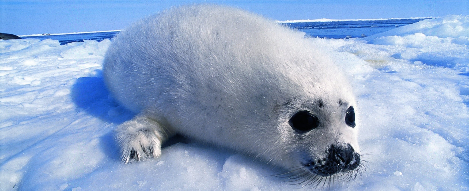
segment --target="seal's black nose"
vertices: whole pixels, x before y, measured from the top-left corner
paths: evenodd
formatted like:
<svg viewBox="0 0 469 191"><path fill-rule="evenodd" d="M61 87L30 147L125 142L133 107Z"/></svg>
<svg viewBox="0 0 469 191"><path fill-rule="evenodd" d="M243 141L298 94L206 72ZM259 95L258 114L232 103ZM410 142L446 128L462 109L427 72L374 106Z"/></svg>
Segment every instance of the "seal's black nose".
<svg viewBox="0 0 469 191"><path fill-rule="evenodd" d="M331 145L329 149L328 161L330 161L330 165L331 171L335 171L336 168L337 170L338 171L343 171L352 170L358 167L358 166L360 162L360 158L359 154L355 152L353 148L349 143L344 146Z"/></svg>
<svg viewBox="0 0 469 191"><path fill-rule="evenodd" d="M327 151L327 157L321 160L317 161L313 161L304 165L308 168L314 173L323 176L329 176L339 172L344 172L355 169L359 166L360 162L360 155L354 151L353 147L349 143L344 145L331 145Z"/></svg>

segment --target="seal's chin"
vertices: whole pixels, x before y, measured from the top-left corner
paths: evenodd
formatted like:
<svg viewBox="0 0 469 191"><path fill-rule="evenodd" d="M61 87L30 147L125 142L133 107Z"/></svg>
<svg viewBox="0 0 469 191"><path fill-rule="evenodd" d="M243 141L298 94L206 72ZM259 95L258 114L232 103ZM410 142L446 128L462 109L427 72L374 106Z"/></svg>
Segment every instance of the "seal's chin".
<svg viewBox="0 0 469 191"><path fill-rule="evenodd" d="M341 172L345 172L356 169L360 163L360 155L354 151L353 147L349 144L343 145L332 145L327 149L326 154L327 152L327 157L322 159L314 160L310 160L303 164L304 168L305 167L313 173L322 176L329 176Z"/></svg>

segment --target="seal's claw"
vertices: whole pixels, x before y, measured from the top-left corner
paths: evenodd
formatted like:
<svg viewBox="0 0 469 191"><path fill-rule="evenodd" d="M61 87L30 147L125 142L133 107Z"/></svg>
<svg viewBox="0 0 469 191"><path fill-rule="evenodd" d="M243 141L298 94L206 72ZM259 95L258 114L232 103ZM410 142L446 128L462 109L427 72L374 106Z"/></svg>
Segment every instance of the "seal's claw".
<svg viewBox="0 0 469 191"><path fill-rule="evenodd" d="M143 117L137 116L135 118L120 125L119 126L116 131L118 142L122 149L122 162L127 163L134 161L141 161L150 158L155 158L161 155L161 144L164 137L163 137L161 132L162 130L156 121Z"/></svg>

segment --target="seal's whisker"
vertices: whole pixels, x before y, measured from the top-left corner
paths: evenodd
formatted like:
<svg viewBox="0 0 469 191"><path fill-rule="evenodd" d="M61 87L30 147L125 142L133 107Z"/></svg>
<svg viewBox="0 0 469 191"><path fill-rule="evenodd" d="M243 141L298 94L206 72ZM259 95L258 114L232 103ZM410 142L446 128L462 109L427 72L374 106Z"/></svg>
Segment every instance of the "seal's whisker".
<svg viewBox="0 0 469 191"><path fill-rule="evenodd" d="M329 185L328 185L330 190L332 184L333 185L334 185L335 179L338 177L336 176L331 176L329 179Z"/></svg>
<svg viewBox="0 0 469 191"><path fill-rule="evenodd" d="M316 177L316 175L308 174L308 176L304 178L305 179L301 182L299 184L303 186L303 187L309 184L306 182L308 182L312 179L315 179Z"/></svg>
<svg viewBox="0 0 469 191"><path fill-rule="evenodd" d="M320 178L322 177L318 177L318 175L312 175L310 176L311 178L308 183L307 185L309 186L310 185L314 184L322 179Z"/></svg>
<svg viewBox="0 0 469 191"><path fill-rule="evenodd" d="M299 174L293 177L291 177L289 178L289 182L297 184L301 184L299 185L303 184L305 179L307 179L308 176L310 176L310 173L304 172L301 174Z"/></svg>
<svg viewBox="0 0 469 191"><path fill-rule="evenodd" d="M301 167L299 167L297 168L291 169L282 173L271 175L273 176L281 178L287 178L298 174L297 171L299 171Z"/></svg>

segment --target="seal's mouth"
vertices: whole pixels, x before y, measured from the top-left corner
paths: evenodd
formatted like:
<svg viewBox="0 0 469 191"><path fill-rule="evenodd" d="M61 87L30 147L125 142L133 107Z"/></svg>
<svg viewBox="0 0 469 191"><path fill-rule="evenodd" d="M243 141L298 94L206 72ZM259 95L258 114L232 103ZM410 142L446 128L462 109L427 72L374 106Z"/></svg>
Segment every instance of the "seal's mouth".
<svg viewBox="0 0 469 191"><path fill-rule="evenodd" d="M353 148L349 143L345 145L332 145L327 149L326 154L327 152L327 157L322 159L315 160L311 160L303 164L303 165L312 172L321 176L329 176L341 172L345 172L356 169L360 163L360 155L356 152L355 152Z"/></svg>

